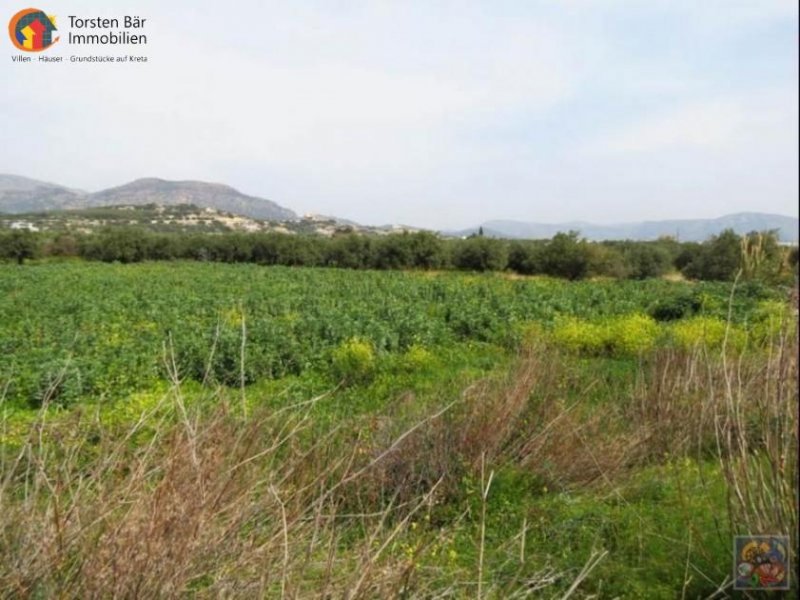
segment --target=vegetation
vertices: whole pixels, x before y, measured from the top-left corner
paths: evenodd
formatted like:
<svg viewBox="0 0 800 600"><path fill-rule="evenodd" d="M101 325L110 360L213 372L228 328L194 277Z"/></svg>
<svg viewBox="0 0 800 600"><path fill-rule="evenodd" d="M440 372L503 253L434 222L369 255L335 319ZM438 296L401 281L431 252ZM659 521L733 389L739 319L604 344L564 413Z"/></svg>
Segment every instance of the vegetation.
<svg viewBox="0 0 800 600"><path fill-rule="evenodd" d="M134 265L49 263L22 270L14 266L0 267L0 313L9 317L0 320L0 350L5 359L0 368L6 400L36 408L46 400L67 405L87 396L98 401L164 379L163 345L169 341L181 376L198 382L247 383L312 372L327 376L336 348L354 338L369 343L379 357L404 352L415 345L427 348L445 348L461 343L489 343L513 350L533 322L560 338L563 317L587 322L574 334L588 345L587 328L596 327L607 333L645 321L645 313L664 319L665 302L696 307L680 313L680 318L698 313L721 322L727 319L730 284L691 284L652 280L645 282L567 282L555 279L511 280L495 274L480 275L361 272L331 269L262 268L251 264L221 266L212 264L171 262ZM732 314L734 327L751 326L754 312L763 302L782 298L778 290L754 283L735 297ZM593 350L614 353L630 345L603 334ZM134 256L137 247L122 237L119 247ZM240 364L244 348L246 362L243 375Z"/></svg>
<svg viewBox="0 0 800 600"><path fill-rule="evenodd" d="M446 239L430 232L366 235L338 227L331 230L332 236L269 232L247 233L197 227L189 233L154 232L142 227L120 226L104 228L89 234L70 231L32 233L28 231L0 232L0 257L20 261L39 255L46 257L77 257L94 261L131 263L152 260L187 260L291 266L324 266L349 269L420 270L448 269L481 272L509 270L524 275L545 275L573 280L601 277L624 279L644 279L660 277L671 272L699 280L732 281L739 273L743 279L764 281L773 284L791 284L797 271L796 249L779 245L776 232L754 232L744 237L728 230L702 244L664 239L653 242L587 242L574 232L556 234L551 240L527 241L508 241L476 235L465 239Z"/></svg>
<svg viewBox="0 0 800 600"><path fill-rule="evenodd" d="M363 269L365 257L381 255L383 261L416 260L419 271L383 271L175 261L132 264L53 260L0 266L0 399L3 417L0 426L0 590L9 597L178 596L485 598L557 597L690 598L728 595L732 585L731 538L737 533L784 532L792 536L793 586L797 580L797 309L781 286L757 278L738 283L645 279L583 281L424 270L439 238L404 236L402 254L381 238L342 236L329 241L349 265ZM567 235L558 244L609 250L606 258L636 255L627 245L591 245ZM257 235L224 247L232 263L259 248ZM531 249L536 260L547 256L548 241L508 247L508 261ZM281 257L303 255L302 237L281 236ZM140 239L121 237L116 246L135 263ZM470 249L493 249L504 242L483 238ZM661 260L647 250L638 263L647 268ZM589 272L603 256L591 254Z"/></svg>

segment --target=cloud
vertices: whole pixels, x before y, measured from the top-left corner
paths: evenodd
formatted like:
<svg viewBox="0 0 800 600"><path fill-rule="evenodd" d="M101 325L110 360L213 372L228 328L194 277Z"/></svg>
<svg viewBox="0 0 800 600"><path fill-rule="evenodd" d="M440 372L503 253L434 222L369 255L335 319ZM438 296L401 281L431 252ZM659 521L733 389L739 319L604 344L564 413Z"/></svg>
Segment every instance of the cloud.
<svg viewBox="0 0 800 600"><path fill-rule="evenodd" d="M646 153L668 149L707 148L723 148L733 142L747 119L742 106L734 100L719 100L692 104L641 119L634 123L588 144L587 149L590 154L621 153Z"/></svg>

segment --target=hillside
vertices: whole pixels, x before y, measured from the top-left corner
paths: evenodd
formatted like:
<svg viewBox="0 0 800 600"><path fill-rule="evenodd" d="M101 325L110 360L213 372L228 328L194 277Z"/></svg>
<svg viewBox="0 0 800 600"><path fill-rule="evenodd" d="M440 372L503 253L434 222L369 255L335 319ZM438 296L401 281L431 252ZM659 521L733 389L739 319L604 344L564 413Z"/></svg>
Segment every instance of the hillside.
<svg viewBox="0 0 800 600"><path fill-rule="evenodd" d="M727 229L733 229L738 235L753 231L778 230L781 241L798 243L798 219L793 217L763 213L748 212L727 215L711 219L690 219L634 222L605 225L582 222L571 222L551 224L505 220L494 220L485 222L481 226L486 236L519 239L548 239L557 233L578 230L582 236L594 241L613 240L654 240L663 236L675 237L682 241L702 241ZM463 236L477 232L479 228L475 227L467 230L449 233L450 235Z"/></svg>
<svg viewBox="0 0 800 600"><path fill-rule="evenodd" d="M154 178L137 179L130 183L91 194L88 200L88 206L106 206L154 204L163 205L192 204L204 208L212 208L220 211L262 220L293 220L298 217L294 212L270 200L246 195L227 185L194 181L170 181Z"/></svg>
<svg viewBox="0 0 800 600"><path fill-rule="evenodd" d="M92 193L88 193L58 185L13 175L0 175L0 213L13 214L107 206L160 205L173 205L188 204L257 219L280 221L297 219L297 215L292 211L266 199L246 195L227 185L195 181L171 181L154 178L139 179L124 185Z"/></svg>
<svg viewBox="0 0 800 600"><path fill-rule="evenodd" d="M89 233L108 227L137 227L151 232L164 233L272 232L331 236L337 233L351 232L365 234L384 235L412 229L408 228L363 226L353 223L343 223L332 217L308 215L290 220L270 220L256 219L210 208L205 208L190 204L163 205L151 204L107 206L62 210L54 210L0 215L0 229L28 229L34 231Z"/></svg>
<svg viewBox="0 0 800 600"><path fill-rule="evenodd" d="M88 193L72 189L59 185L15 175L0 174L0 213L15 213L81 207L85 204Z"/></svg>

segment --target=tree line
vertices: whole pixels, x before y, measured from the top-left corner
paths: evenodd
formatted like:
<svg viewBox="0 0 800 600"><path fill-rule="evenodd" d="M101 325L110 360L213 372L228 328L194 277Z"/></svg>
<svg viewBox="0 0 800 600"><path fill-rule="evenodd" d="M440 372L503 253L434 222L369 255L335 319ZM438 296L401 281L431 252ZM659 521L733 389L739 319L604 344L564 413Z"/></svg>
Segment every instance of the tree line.
<svg viewBox="0 0 800 600"><path fill-rule="evenodd" d="M729 229L701 243L664 238L655 241L615 241L591 242L581 238L578 232L559 233L549 240L505 240L476 235L463 239L447 239L430 232L403 233L378 236L343 233L330 237L276 233L155 233L132 227L114 227L90 234L35 232L20 230L0 232L0 258L22 264L28 259L54 257L75 257L95 261L130 263L163 260L190 260L232 263L248 262L266 265L315 266L355 269L396 269L488 271L509 271L524 275L546 275L574 280L592 277L610 277L622 279L645 279L676 271L691 279L731 281L739 272L745 277L774 282L791 281L797 271L798 249L779 245L776 231L756 232L741 236Z"/></svg>

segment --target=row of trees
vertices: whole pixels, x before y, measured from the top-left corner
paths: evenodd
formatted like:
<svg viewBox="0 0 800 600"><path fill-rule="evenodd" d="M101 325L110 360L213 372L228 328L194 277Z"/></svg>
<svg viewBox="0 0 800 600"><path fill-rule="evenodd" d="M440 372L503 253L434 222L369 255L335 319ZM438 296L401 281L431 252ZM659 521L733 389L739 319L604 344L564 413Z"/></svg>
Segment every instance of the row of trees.
<svg viewBox="0 0 800 600"><path fill-rule="evenodd" d="M272 233L180 234L152 233L136 228L112 228L93 234L54 234L14 231L0 234L0 257L20 263L37 256L80 257L89 260L129 263L147 260L172 260L177 259L226 262L252 262L265 265L322 266L356 269L456 269L474 271L513 271L524 275L541 274L572 279L600 276L641 279L660 276L676 270L693 279L730 280L740 271L747 277L775 281L790 279L797 267L797 249L780 246L775 232L753 233L741 237L729 229L703 243L680 242L667 238L652 242L588 242L576 232L560 233L549 240L531 241L512 241L476 236L464 239L444 239L430 232L367 236L349 233L327 238L319 236Z"/></svg>

